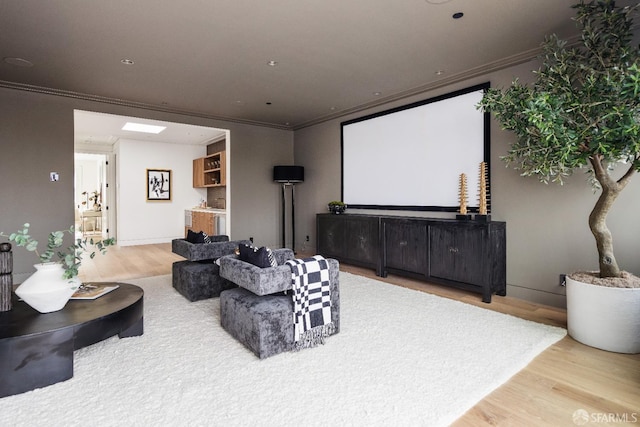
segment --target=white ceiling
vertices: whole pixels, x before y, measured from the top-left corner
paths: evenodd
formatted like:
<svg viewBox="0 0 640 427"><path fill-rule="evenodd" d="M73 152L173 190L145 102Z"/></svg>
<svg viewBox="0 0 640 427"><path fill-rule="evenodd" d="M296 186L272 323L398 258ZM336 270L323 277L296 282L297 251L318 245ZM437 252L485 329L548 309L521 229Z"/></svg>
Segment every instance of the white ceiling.
<svg viewBox="0 0 640 427"><path fill-rule="evenodd" d="M0 61L0 86L49 88L58 93L198 115L294 129L479 74L501 66L530 60L536 54L545 34L556 33L565 39L575 36L573 0L185 0L175 1L137 0L3 0L0 9L0 58L21 58L34 64L30 68ZM465 13L461 19L451 18L456 11ZM122 58L134 61L134 65L123 65ZM636 0L619 0L618 4L630 4ZM266 64L271 60L277 61L276 67Z"/></svg>
<svg viewBox="0 0 640 427"><path fill-rule="evenodd" d="M74 131L76 144L95 145L95 144L112 145L120 139L182 144L203 145L220 140L226 134L225 130L192 125L108 114L76 110L74 114ZM127 122L165 126L165 130L158 134L143 133L121 130Z"/></svg>

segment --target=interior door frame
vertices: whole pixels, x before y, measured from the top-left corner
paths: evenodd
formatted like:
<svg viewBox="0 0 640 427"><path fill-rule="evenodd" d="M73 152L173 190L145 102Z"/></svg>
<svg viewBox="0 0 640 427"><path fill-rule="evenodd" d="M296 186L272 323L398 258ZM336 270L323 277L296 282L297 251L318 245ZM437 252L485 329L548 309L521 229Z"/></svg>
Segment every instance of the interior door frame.
<svg viewBox="0 0 640 427"><path fill-rule="evenodd" d="M104 162L102 166L103 170L103 187L101 191L104 195L102 209L102 238L109 238L117 235L116 206L117 206L116 180L116 169L115 165L116 157L112 147L88 147L80 145L74 148L74 171L75 169L75 154L95 154L104 156Z"/></svg>

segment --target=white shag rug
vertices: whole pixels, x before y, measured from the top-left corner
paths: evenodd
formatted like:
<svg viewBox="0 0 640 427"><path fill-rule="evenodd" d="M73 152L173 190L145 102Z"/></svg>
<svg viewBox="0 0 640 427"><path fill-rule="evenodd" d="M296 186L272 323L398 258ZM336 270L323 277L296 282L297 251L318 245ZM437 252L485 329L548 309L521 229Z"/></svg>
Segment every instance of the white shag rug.
<svg viewBox="0 0 640 427"><path fill-rule="evenodd" d="M74 377L67 381L25 393L0 399L0 426L197 426L400 425L443 426L448 425L524 367L539 353L565 336L566 330L528 321L455 301L341 272L341 332L328 338L325 345L295 353L284 353L261 361L220 327L218 298L190 303L172 288L170 275L129 281L144 288L144 336L121 339L115 337L75 352Z"/></svg>

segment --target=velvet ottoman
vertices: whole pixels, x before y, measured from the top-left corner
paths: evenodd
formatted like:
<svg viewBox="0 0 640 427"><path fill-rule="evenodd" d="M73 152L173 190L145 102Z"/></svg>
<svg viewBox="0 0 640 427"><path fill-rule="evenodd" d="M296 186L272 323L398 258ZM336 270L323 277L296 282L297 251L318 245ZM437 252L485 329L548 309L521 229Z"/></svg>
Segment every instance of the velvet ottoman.
<svg viewBox="0 0 640 427"><path fill-rule="evenodd" d="M219 276L219 266L212 261L204 263L184 261L173 262L172 269L172 285L177 291L191 302L214 297L218 297L223 290L235 288L235 284Z"/></svg>

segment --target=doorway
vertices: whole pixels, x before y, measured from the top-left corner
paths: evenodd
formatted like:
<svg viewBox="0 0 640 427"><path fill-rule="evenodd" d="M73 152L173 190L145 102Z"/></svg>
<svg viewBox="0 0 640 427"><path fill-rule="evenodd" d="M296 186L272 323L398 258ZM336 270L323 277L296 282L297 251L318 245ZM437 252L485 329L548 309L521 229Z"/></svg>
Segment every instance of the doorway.
<svg viewBox="0 0 640 427"><path fill-rule="evenodd" d="M80 238L93 237L101 239L110 237L109 219L110 195L108 191L108 169L109 163L107 154L101 154L76 152L74 156L75 161L74 172L74 203L76 236Z"/></svg>
<svg viewBox="0 0 640 427"><path fill-rule="evenodd" d="M81 177L76 177L76 199L75 206L79 231L85 221L85 234L95 233L105 238L116 237L119 246L137 245L170 242L171 238L184 236L184 210L193 208L202 199L207 200L208 204L221 203L226 217L226 229L230 230L230 192L226 190L224 195L209 194L209 188L193 188L193 160L207 154L207 147L213 143L221 143L220 149L226 153L226 183L230 181L230 130L128 116L124 116L80 110L74 110L74 131L75 153L82 154L102 155L106 162L102 170L102 181L88 188L81 188ZM164 203L146 200L141 190L146 191L145 178L148 170L155 168L171 170L172 198ZM125 126L128 122L164 127L160 133L143 133L130 130ZM101 213L87 212L95 206L96 192L100 192ZM102 224L96 224L88 218L92 215L97 216ZM91 199L83 205L84 197L94 195Z"/></svg>

